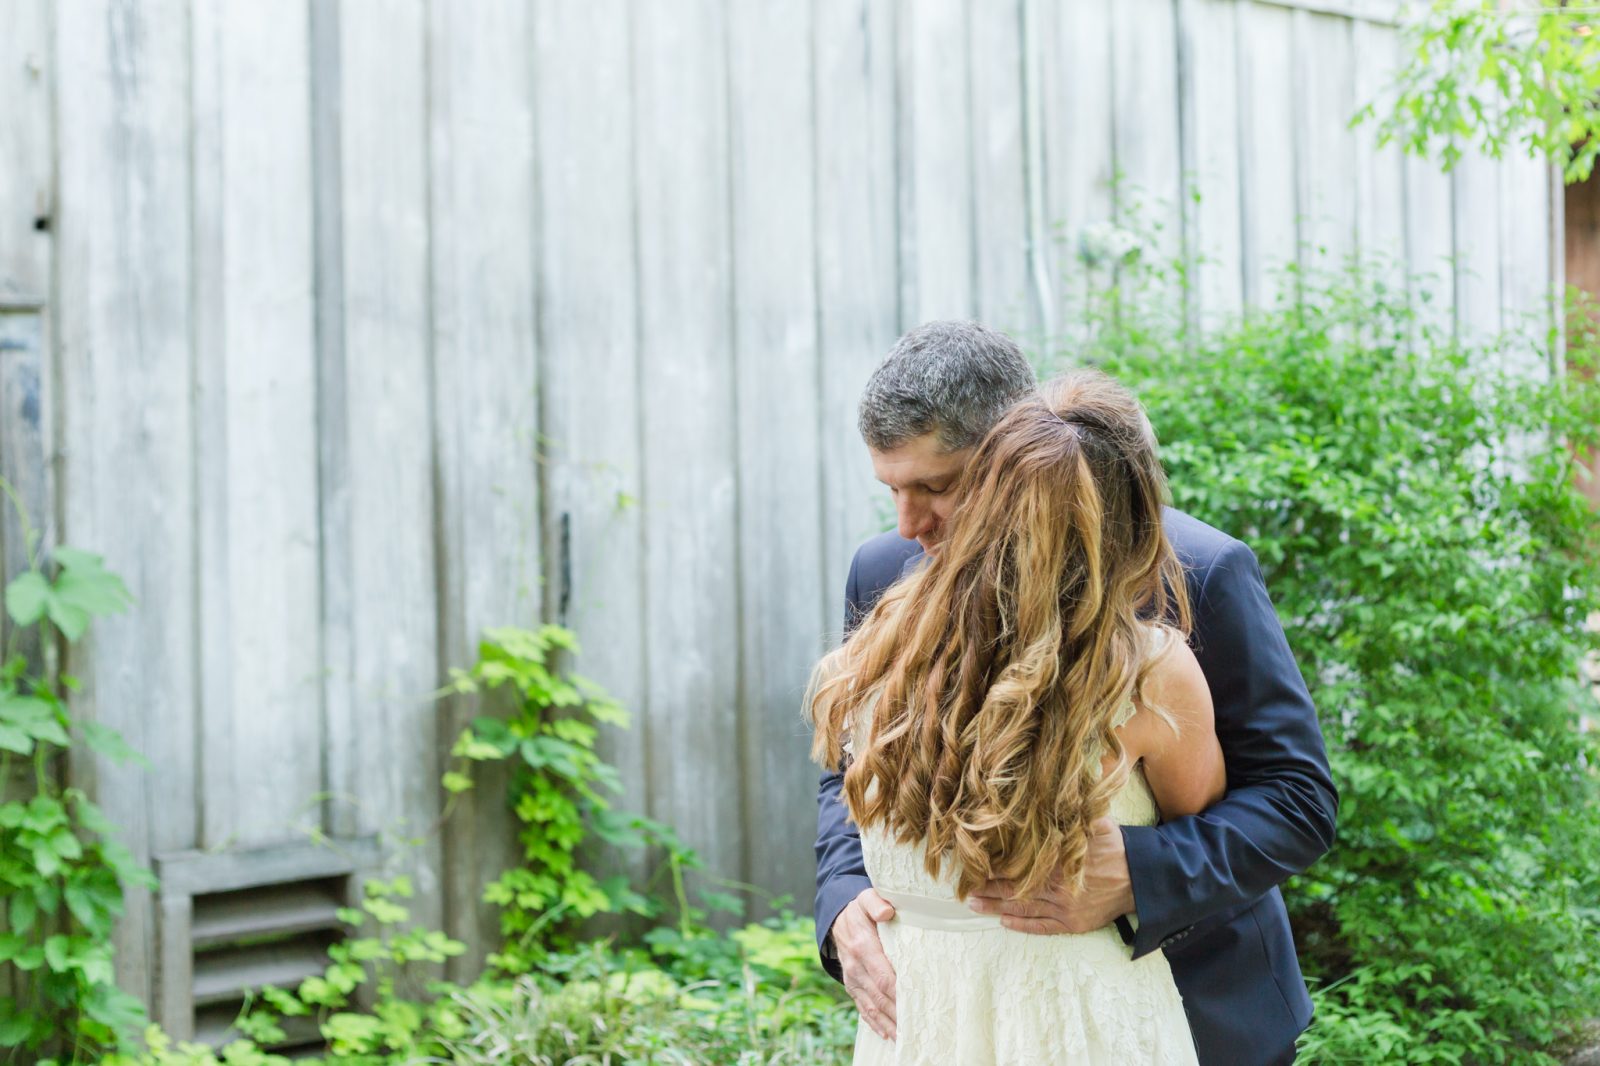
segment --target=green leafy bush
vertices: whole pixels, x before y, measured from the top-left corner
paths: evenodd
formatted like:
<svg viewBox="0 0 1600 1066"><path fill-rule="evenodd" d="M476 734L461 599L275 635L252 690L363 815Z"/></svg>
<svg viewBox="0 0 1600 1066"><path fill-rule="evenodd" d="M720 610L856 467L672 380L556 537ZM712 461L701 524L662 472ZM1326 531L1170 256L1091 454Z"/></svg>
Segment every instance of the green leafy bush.
<svg viewBox="0 0 1600 1066"><path fill-rule="evenodd" d="M0 832L0 961L18 972L18 995L0 996L0 1045L14 1060L43 1063L92 1061L107 1049L128 1045L146 1017L142 1004L114 984L111 928L122 911L124 883L154 887L154 878L115 837L115 828L82 790L63 785L62 758L79 743L112 759L138 758L117 733L99 723L74 719L68 703L77 681L53 668L54 655L29 658L19 651L24 633L40 648L57 634L68 643L81 639L93 618L125 610L131 599L121 580L104 568L100 556L60 546L46 560L36 556L37 539L8 484L0 483L22 520L31 565L5 585L5 610L14 624L0 666Z"/></svg>
<svg viewBox="0 0 1600 1066"><path fill-rule="evenodd" d="M1581 371L1558 377L1505 368L1510 353L1548 349L1544 336L1465 344L1418 313L1379 273L1295 278L1299 298L1208 330L1190 331L1176 315L1128 295L1161 287L1124 284L1089 315L1089 341L1066 357L1100 365L1139 393L1161 438L1177 506L1243 539L1256 550L1289 640L1317 704L1341 801L1336 848L1286 889L1303 965L1315 985L1318 1019L1303 1043L1307 1062L1541 1063L1564 1030L1600 1003L1600 825L1594 734L1579 735L1576 715L1594 700L1579 684L1580 659L1595 645L1584 619L1600 605L1600 520L1574 486L1574 454L1589 455L1600 429L1600 393L1588 373L1594 349L1580 338L1567 356Z"/></svg>
<svg viewBox="0 0 1600 1066"><path fill-rule="evenodd" d="M525 973L536 967L548 950L572 947L579 922L602 913L631 913L651 917L660 911L659 902L630 885L624 875L598 880L579 864L579 849L591 835L616 848L662 847L680 885L682 868L699 864L667 824L613 810L609 797L624 790L615 769L596 755L595 745L601 726L627 728L629 714L594 682L560 671L552 660L562 652L577 653L576 636L560 626L547 625L535 630L500 628L488 631L479 645L479 659L467 670L454 670L448 691L491 698L498 692L511 696L508 714L482 714L460 735L451 752L461 764L444 775L443 785L454 794L474 786L468 770L475 762L502 761L513 767L507 803L523 826L519 834L524 862L502 873L485 888L484 899L500 907L504 945L489 961L508 973Z"/></svg>
<svg viewBox="0 0 1600 1066"><path fill-rule="evenodd" d="M1380 142L1397 139L1410 153L1425 157L1437 151L1446 170L1460 161L1462 145L1476 145L1485 154L1498 160L1507 148L1523 147L1530 157L1543 156L1560 168L1567 185L1588 180L1600 155L1600 36L1594 6L1553 0L1508 5L1492 0L1433 0L1423 14L1405 24L1405 64L1396 74L1393 101L1385 105L1379 128ZM1380 118L1377 103L1367 103L1357 117L1361 119Z"/></svg>
<svg viewBox="0 0 1600 1066"><path fill-rule="evenodd" d="M430 1061L472 1066L513 1062L534 1064L671 1063L816 1066L848 1063L856 1027L855 1007L816 966L812 922L786 913L725 935L701 928L669 949L652 952L600 941L545 955L541 969L514 977L487 976L465 987L436 981L425 999L403 998L392 981L377 981L372 1009L321 1010L321 1028L329 1043L324 1062L371 1065ZM288 1066L288 1059L261 1050L280 1035L278 1017L307 1013L305 988L298 993L268 992L266 1007L254 1010L241 1022L244 1035L218 1051L191 1043L174 1043L154 1026L146 1032L147 1051L108 1057L102 1066ZM385 935L348 941L348 958L389 957L404 966L409 961L373 945L414 941L421 933L400 929L403 916L382 910L378 925L391 927ZM352 973L331 980L345 987L330 1000L345 1008L348 995L369 978Z"/></svg>

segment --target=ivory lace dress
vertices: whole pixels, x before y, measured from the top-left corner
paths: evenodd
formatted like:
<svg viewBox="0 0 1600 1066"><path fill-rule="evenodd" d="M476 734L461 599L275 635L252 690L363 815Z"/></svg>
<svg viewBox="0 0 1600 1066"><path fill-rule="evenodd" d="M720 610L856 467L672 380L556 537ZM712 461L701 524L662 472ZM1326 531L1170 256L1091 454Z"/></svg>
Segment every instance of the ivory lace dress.
<svg viewBox="0 0 1600 1066"><path fill-rule="evenodd" d="M897 1040L888 1042L859 1022L853 1060L856 1066L931 1064L970 1066L1036 1064L1054 1066L1193 1066L1197 1059L1184 1008L1164 954L1158 950L1134 961L1113 924L1085 934L1039 935L1005 930L997 917L977 914L957 898L948 864L937 879L926 872L922 847L897 843L880 825L861 832L866 868L874 888L897 908L895 918L879 926L882 943L896 974ZM1159 814L1141 765L1136 765L1111 803L1110 813L1120 824L1155 825ZM1132 716L1131 703L1117 724Z"/></svg>

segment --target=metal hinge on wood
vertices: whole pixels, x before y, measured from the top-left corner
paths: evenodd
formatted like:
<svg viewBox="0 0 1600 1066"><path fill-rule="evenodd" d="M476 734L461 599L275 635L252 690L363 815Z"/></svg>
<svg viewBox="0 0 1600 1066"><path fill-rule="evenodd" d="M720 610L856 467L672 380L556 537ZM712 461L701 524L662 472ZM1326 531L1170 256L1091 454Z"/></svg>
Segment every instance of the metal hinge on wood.
<svg viewBox="0 0 1600 1066"><path fill-rule="evenodd" d="M353 839L214 853L189 851L157 856L154 863L159 882L159 946L155 1017L172 1037L219 1045L234 1035L230 1031L247 991L268 986L291 988L306 977L320 974L328 961L327 948L348 934L337 910L360 905L363 880L377 870L380 855L375 836ZM286 1027L287 1041L274 1050L285 1052L322 1043L314 1027Z"/></svg>

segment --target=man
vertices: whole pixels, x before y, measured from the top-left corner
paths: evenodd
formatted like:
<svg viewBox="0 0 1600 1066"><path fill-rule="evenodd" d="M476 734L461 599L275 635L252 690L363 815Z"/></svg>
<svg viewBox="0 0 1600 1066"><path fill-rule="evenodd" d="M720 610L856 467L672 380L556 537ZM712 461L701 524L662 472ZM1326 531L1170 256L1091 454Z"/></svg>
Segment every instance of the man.
<svg viewBox="0 0 1600 1066"><path fill-rule="evenodd" d="M1147 828L1101 823L1087 859L1087 884L1076 896L1058 889L1035 901L1012 899L1005 885L993 882L972 899L974 910L1001 915L1006 927L1035 934L1083 932L1115 922L1135 957L1163 949L1186 1007L1201 1063L1211 1066L1291 1063L1296 1039L1310 1021L1311 1006L1297 961L1278 884L1309 866L1332 845L1337 800L1313 706L1267 596L1257 562L1246 545L1170 507L1164 514L1167 533L1186 569L1194 622L1191 642L1211 690L1230 791L1207 811ZM871 377L861 399L860 424L876 473L894 498L899 527L858 548L847 580L846 628L872 607L885 589L938 548L942 526L957 504L953 489L971 452L1009 403L1035 386L1032 370L1013 340L974 323L932 322L906 333ZM895 978L876 931L894 909L870 887L858 835L840 799L841 773L829 772L819 784L816 919L824 967L847 988L873 1030L893 1038Z"/></svg>

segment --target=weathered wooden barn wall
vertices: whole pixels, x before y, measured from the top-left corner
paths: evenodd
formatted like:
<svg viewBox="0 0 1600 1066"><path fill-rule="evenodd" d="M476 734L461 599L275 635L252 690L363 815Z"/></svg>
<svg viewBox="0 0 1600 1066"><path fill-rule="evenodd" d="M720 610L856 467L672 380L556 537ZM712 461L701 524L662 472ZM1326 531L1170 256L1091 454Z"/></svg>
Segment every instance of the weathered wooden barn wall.
<svg viewBox="0 0 1600 1066"><path fill-rule="evenodd" d="M585 640L581 666L635 710L635 728L607 744L629 787L624 804L676 824L715 872L809 899L814 780L797 706L809 665L836 632L851 549L881 523L853 412L860 383L901 330L929 317L976 316L1031 339L1071 338L1076 245L1085 228L1149 206L1163 251L1200 257L1195 311L1206 316L1270 298L1280 264L1377 251L1442 275L1438 312L1480 328L1540 310L1552 273L1549 178L1540 163L1469 158L1450 176L1346 126L1399 57L1390 6L1255 0L673 0L239 2L235 0L5 0L0 54L0 471L26 489L49 540L103 551L139 600L132 614L100 623L70 664L86 683L78 710L117 727L153 761L152 771L75 762L141 856L383 832L424 842L398 851L417 879L416 915L485 948L495 931L473 890L511 854L504 817L486 795L438 834L443 753L469 709L428 696L486 625L561 619ZM159 947L151 897L133 893L119 939L120 977L147 996ZM0 524L7 573L22 565L16 523Z"/></svg>

